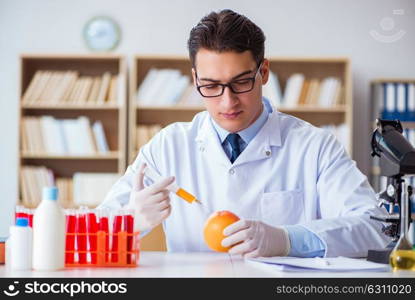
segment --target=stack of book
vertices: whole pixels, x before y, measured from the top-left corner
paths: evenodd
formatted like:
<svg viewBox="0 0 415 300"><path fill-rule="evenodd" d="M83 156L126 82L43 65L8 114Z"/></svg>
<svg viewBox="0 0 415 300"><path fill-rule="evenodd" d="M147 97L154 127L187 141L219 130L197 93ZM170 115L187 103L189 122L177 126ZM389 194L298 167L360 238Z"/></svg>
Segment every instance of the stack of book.
<svg viewBox="0 0 415 300"><path fill-rule="evenodd" d="M53 171L43 166L22 166L20 172L21 199L22 203L25 207L33 208L37 206L40 202L42 197L42 188L45 186L54 186L54 178Z"/></svg>
<svg viewBox="0 0 415 300"><path fill-rule="evenodd" d="M79 71L58 71L38 70L34 75L23 95L22 99L23 105L57 105L113 105L122 104L122 94L125 88L125 81L123 75L112 75L107 71L101 76L80 76Z"/></svg>
<svg viewBox="0 0 415 300"><path fill-rule="evenodd" d="M163 106L186 105L201 105L203 100L191 83L189 76L182 75L180 71L175 69L161 69L151 68L148 72L138 88L136 98L137 96L137 104L141 106Z"/></svg>
<svg viewBox="0 0 415 300"><path fill-rule="evenodd" d="M273 72L270 69L269 73L269 77L268 81L263 87L262 92L263 96L269 100L271 105L275 107L279 107L282 105L283 99L282 93L277 74Z"/></svg>
<svg viewBox="0 0 415 300"><path fill-rule="evenodd" d="M287 81L282 102L281 105L286 108L292 108L300 106L306 106L330 108L336 106L343 105L342 88L340 79L335 77L327 77L322 80L314 79L306 79L304 75L300 73L295 73L290 76Z"/></svg>
<svg viewBox="0 0 415 300"><path fill-rule="evenodd" d="M114 183L121 177L116 173L84 173L80 172L74 173L73 178L55 178L52 170L42 166L23 166L20 172L21 194L21 204L26 207L35 208L40 202L42 198L42 190L44 186L51 186L56 185L59 191L58 195L58 199L63 208L75 208L81 206L95 207L102 202Z"/></svg>
<svg viewBox="0 0 415 300"><path fill-rule="evenodd" d="M393 82L383 82L375 85L374 96L375 103L380 107L378 111L383 119L398 119L402 121L415 121L415 83Z"/></svg>
<svg viewBox="0 0 415 300"><path fill-rule="evenodd" d="M274 72L270 71L267 84L263 86L263 96L270 100L271 105L275 107L294 108L299 106L322 107L328 108L344 104L344 98L342 94L342 86L340 78L335 77L328 77L321 80L314 78L310 79L306 79L304 75L299 73L295 73L290 76L287 81L284 93L281 92L281 86L279 82L278 75ZM199 95L187 76L181 74L179 70L169 69L159 69L151 68L137 89L137 104L141 106L170 106L178 104L181 105L201 105L203 98Z"/></svg>
<svg viewBox="0 0 415 300"><path fill-rule="evenodd" d="M141 147L145 145L148 141L150 141L152 137L156 135L162 128L162 126L158 124L153 124L155 125L138 125L136 131L136 150L139 151Z"/></svg>
<svg viewBox="0 0 415 300"><path fill-rule="evenodd" d="M43 116L39 117L26 117L22 118L22 145L22 149L25 154L40 154L63 155L85 155L108 154L109 150L103 127L101 121L95 121L91 128L89 119L84 116L79 117L76 119L66 119L58 120L50 116Z"/></svg>
<svg viewBox="0 0 415 300"><path fill-rule="evenodd" d="M73 193L73 182L72 178L55 178L56 186L58 189L58 200L63 208L74 208Z"/></svg>

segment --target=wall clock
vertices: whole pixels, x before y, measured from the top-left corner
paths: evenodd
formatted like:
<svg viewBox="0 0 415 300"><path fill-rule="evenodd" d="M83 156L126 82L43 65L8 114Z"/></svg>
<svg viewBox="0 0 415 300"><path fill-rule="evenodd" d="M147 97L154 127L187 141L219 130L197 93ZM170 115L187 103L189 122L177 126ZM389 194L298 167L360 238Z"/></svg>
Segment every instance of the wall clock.
<svg viewBox="0 0 415 300"><path fill-rule="evenodd" d="M108 17L103 16L95 17L88 21L84 27L83 34L85 42L89 49L96 51L107 51L114 50L118 45L120 41L121 37L121 32L120 28L116 22L112 19Z"/></svg>

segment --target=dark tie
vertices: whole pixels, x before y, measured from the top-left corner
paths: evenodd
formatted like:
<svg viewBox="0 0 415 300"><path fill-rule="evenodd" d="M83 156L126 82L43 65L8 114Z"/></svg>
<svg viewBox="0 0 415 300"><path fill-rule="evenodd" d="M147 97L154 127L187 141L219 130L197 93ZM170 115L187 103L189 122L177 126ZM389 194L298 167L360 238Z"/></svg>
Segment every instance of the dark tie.
<svg viewBox="0 0 415 300"><path fill-rule="evenodd" d="M231 146L232 150L230 161L233 163L239 155L241 153L240 149L240 145L239 143L240 137L238 134L234 133L227 135L227 139Z"/></svg>

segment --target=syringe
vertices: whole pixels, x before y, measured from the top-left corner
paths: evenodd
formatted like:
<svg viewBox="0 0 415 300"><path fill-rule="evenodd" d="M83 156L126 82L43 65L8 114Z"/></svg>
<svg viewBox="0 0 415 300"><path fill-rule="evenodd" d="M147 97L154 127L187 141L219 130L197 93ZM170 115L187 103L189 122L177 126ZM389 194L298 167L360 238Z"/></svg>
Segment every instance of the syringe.
<svg viewBox="0 0 415 300"><path fill-rule="evenodd" d="M198 204L202 204L197 198L185 190L179 187L176 183L177 182L174 182L166 188L169 190L186 201L190 203L197 202ZM144 175L150 179L154 182L157 182L163 179L157 172L147 165L144 170Z"/></svg>

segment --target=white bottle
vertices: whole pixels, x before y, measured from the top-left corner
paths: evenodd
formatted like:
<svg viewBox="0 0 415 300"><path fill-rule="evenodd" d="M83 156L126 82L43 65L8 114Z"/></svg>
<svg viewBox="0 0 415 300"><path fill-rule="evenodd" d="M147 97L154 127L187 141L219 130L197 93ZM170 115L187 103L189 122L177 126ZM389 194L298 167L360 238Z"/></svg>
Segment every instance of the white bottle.
<svg viewBox="0 0 415 300"><path fill-rule="evenodd" d="M16 225L10 227L10 233L9 248L10 254L8 257L10 260L10 268L13 270L30 270L32 267L32 229L28 225L28 218L17 218Z"/></svg>
<svg viewBox="0 0 415 300"><path fill-rule="evenodd" d="M62 269L64 268L65 256L65 229L66 221L64 213L57 200L58 196L58 191L56 187L43 187L42 200L34 213L33 222L33 268L36 270L41 270L50 271Z"/></svg>

